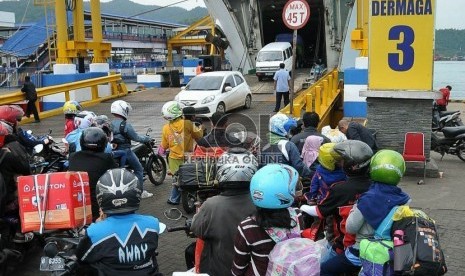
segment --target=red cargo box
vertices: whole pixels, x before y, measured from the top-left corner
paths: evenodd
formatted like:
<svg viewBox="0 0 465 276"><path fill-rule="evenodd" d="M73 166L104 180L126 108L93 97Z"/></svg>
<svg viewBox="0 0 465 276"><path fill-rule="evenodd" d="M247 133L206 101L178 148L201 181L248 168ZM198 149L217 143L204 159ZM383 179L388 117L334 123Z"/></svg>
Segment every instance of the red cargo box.
<svg viewBox="0 0 465 276"><path fill-rule="evenodd" d="M85 224L90 224L92 220L90 190L88 176L86 172L62 172L58 173L42 174L30 176L23 176L18 178L18 194L22 232L61 229L71 229L83 226Z"/></svg>

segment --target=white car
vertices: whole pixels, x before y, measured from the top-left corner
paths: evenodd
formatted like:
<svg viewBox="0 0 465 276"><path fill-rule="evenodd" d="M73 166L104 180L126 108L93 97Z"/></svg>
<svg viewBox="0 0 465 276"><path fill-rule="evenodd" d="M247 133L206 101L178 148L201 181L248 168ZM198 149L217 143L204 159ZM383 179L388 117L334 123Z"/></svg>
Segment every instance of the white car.
<svg viewBox="0 0 465 276"><path fill-rule="evenodd" d="M195 108L196 114L200 116L211 117L213 113L217 111L226 112L236 108L242 107L247 109L250 108L252 100L252 93L249 87L241 73L236 71L218 71L203 73L195 77L176 95L175 100L186 106L191 106Z"/></svg>

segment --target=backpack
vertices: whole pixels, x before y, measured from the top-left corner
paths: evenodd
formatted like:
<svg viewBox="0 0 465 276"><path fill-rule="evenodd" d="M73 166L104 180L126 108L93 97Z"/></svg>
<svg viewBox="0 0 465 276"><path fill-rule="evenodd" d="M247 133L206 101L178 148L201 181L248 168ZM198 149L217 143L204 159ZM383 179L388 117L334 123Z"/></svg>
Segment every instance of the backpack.
<svg viewBox="0 0 465 276"><path fill-rule="evenodd" d="M285 229L277 228L264 229L272 240L276 242L276 244L268 256L269 260L266 275L269 276L279 276L283 275L290 276L304 276L319 275L320 271L321 246L309 239L303 238L300 237L300 226L298 222L295 227L289 230ZM297 219L297 214L294 208L289 208L290 214L292 218Z"/></svg>
<svg viewBox="0 0 465 276"><path fill-rule="evenodd" d="M277 243L269 255L269 262L266 274L268 276L280 276L284 275L289 276L316 276L320 275L320 269L321 249L320 245L310 239L302 238L291 238Z"/></svg>
<svg viewBox="0 0 465 276"><path fill-rule="evenodd" d="M400 241L398 245L394 247L394 270L397 275L413 275L417 276L422 275L434 276L439 275L444 275L447 271L444 255L439 241L439 237L434 220L430 218L422 212L417 212L416 216L406 217L392 224L391 234L395 239Z"/></svg>
<svg viewBox="0 0 465 276"><path fill-rule="evenodd" d="M375 238L369 239L363 239L360 243L360 258L362 266L361 276L381 276L400 275L431 276L444 275L447 271L443 253L440 245L436 227L434 221L421 211L415 210L410 211L410 215L405 215L397 221L392 218L399 214L398 207L394 207L375 232ZM403 212L405 209L399 211Z"/></svg>

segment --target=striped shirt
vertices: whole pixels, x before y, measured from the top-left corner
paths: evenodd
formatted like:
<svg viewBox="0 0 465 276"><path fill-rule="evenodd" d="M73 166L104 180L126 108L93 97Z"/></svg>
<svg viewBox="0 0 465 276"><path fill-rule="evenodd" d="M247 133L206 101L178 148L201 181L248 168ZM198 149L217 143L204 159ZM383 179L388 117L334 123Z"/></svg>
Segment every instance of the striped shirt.
<svg viewBox="0 0 465 276"><path fill-rule="evenodd" d="M256 276L265 275L269 261L268 256L276 244L265 231L261 227L257 225L256 221L250 217L248 217L240 223L238 227L238 231L236 235L234 245L235 253L233 261L232 275L243 275L250 276L254 275ZM303 225L300 211L297 216L299 221L299 225Z"/></svg>

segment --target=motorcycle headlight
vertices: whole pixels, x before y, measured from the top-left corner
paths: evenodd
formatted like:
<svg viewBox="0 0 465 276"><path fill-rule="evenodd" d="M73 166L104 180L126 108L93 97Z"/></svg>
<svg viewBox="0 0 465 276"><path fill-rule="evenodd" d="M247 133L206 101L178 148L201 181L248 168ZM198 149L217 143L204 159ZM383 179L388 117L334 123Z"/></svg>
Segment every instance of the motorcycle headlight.
<svg viewBox="0 0 465 276"><path fill-rule="evenodd" d="M215 98L215 96L211 95L213 96L209 96L203 99L201 103L204 104L206 104L212 102Z"/></svg>

